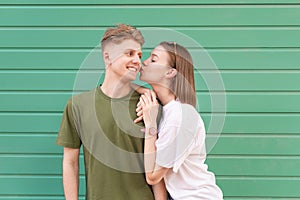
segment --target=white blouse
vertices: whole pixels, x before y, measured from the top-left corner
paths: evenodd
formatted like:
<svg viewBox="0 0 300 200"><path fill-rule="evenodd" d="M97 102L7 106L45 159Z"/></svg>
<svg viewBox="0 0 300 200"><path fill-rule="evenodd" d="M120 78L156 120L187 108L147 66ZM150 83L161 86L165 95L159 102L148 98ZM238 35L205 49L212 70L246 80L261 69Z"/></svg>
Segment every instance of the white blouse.
<svg viewBox="0 0 300 200"><path fill-rule="evenodd" d="M168 171L164 178L167 189L173 199L178 200L176 199L192 200L196 199L211 200L220 200L224 198L221 190L216 184L214 173L207 171L208 166L204 163L206 158L205 139L205 129L204 124L200 116L194 107L188 104L183 104L178 101L173 100L163 107L162 117L158 129L158 137L156 144L157 155L156 160L157 165L167 168L171 168L173 169Z"/></svg>

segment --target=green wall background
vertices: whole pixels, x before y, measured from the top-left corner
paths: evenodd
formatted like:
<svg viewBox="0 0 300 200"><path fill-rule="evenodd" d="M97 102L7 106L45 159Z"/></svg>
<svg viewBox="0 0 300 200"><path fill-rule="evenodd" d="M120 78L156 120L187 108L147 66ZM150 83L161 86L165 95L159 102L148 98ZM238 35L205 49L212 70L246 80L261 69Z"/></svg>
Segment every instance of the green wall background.
<svg viewBox="0 0 300 200"><path fill-rule="evenodd" d="M149 1L125 0L104 1L88 0L0 0L0 199L11 200L19 199L26 200L39 199L43 200L64 199L63 194L61 175L62 148L55 145L55 140L66 101L73 93L73 85L77 71L84 59L98 43L105 29L117 23L128 23L140 28L149 27L157 27L170 28L181 32L193 38L206 49L216 64L223 79L226 91L208 91L200 75L215 72L202 66L197 78L196 84L201 113L207 125L211 116L225 115L221 111L212 113L209 94L222 95L226 92L227 102L227 111L223 131L217 143L208 155L209 169L216 174L217 181L223 191L226 200L275 199L280 200L300 199L300 24L300 0L160 0ZM84 200L84 174L82 166L80 194ZM97 66L87 71L87 75L92 75ZM144 47L146 57L151 47Z"/></svg>

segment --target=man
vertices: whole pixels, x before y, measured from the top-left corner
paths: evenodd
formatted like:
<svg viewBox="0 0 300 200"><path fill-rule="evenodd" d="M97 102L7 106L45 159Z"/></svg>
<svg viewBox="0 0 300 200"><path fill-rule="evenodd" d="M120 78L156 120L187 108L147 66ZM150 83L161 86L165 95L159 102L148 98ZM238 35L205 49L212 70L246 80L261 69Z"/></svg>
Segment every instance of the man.
<svg viewBox="0 0 300 200"><path fill-rule="evenodd" d="M106 67L106 71L104 80L101 86L91 91L76 95L69 100L64 113L59 133L56 141L58 145L64 146L63 171L63 181L65 196L67 200L78 199L78 193L79 181L78 179L80 146L83 145L86 177L86 200L95 200L99 199L116 200L122 199L127 200L150 200L154 198L151 188L146 182L143 170L143 133L140 131L141 127L134 124L133 120L136 118L135 108L139 98L139 94L132 90L131 81L135 79L141 67L141 58L142 54L141 47L145 41L139 30L127 25L122 24L108 30L104 33L101 43L103 59ZM164 184L161 183L153 187L156 199L165 198Z"/></svg>

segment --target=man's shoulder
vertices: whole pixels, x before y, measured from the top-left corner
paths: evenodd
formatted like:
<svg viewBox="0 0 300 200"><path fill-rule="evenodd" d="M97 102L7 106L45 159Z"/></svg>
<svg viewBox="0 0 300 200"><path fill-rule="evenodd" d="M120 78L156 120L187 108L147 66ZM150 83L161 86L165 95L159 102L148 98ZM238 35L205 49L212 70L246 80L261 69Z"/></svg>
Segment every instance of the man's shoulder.
<svg viewBox="0 0 300 200"><path fill-rule="evenodd" d="M68 102L68 104L72 104L74 106L78 105L82 103L86 103L90 101L94 100L95 94L97 90L97 88L93 88L95 89L91 89L91 90L76 94L72 95L69 99Z"/></svg>
<svg viewBox="0 0 300 200"><path fill-rule="evenodd" d="M97 89L98 88L94 88L88 91L83 92L73 95L72 98L87 98L85 97L90 96L96 93Z"/></svg>
<svg viewBox="0 0 300 200"><path fill-rule="evenodd" d="M141 94L134 90L133 90L130 96L131 99L136 100L134 99L139 99L141 95Z"/></svg>
<svg viewBox="0 0 300 200"><path fill-rule="evenodd" d="M92 89L88 91L83 92L76 94L74 94L71 98L76 100L79 99L83 99L91 97L89 96L94 96L97 90L97 88L93 88L95 89Z"/></svg>

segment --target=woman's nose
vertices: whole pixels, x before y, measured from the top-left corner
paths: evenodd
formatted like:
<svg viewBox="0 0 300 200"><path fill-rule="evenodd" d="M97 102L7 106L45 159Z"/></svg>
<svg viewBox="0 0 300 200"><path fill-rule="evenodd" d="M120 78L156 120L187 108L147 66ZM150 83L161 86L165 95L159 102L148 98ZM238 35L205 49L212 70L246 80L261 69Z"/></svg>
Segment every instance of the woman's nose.
<svg viewBox="0 0 300 200"><path fill-rule="evenodd" d="M149 61L149 58L147 59L142 62L143 66L144 66L148 65Z"/></svg>

